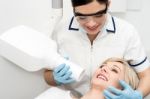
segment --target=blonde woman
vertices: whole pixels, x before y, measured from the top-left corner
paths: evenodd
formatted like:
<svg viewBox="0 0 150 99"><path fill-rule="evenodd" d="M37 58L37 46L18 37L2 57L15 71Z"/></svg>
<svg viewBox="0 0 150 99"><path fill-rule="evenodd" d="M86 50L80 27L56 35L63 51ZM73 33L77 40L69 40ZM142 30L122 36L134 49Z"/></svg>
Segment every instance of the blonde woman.
<svg viewBox="0 0 150 99"><path fill-rule="evenodd" d="M91 82L91 86L90 90L80 99L105 99L103 94L103 90L106 94L110 92L104 89L112 90L117 90L113 88L113 87L117 88L117 89L123 89L127 87L132 87L132 89L136 89L138 86L139 81L138 77L136 73L128 64L125 60L118 58L110 58L103 62L103 63L96 71L93 76ZM112 94L112 97L107 97L108 99L114 97L113 99L118 99L118 98L113 96L113 93L110 94ZM130 85L131 86L126 86L126 83L125 85L124 81ZM120 91L118 90L116 91L119 93L114 93L115 94L119 94ZM110 86L114 86L112 87L110 88L107 87Z"/></svg>

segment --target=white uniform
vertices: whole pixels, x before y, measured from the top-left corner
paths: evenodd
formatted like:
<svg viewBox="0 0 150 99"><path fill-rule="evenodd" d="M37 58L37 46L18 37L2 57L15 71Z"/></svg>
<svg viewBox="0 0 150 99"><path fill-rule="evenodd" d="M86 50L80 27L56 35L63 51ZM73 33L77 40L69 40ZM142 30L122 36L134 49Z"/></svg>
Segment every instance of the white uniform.
<svg viewBox="0 0 150 99"><path fill-rule="evenodd" d="M125 58L126 60L130 60L130 65L138 72L142 71L148 68L150 65L149 61L147 60L147 56L146 56L139 37L135 28L130 24L122 20L112 16L108 14L107 21L104 27L97 37L94 41L92 45L91 44L86 33L80 28L78 23L74 17L73 17L69 20L62 20L62 22L58 25L57 29L53 34L53 39L55 39L58 44L58 48L60 53L62 56L66 54L68 55L70 60L78 64L84 68L86 69L86 75L82 81L77 83L71 84L64 86L70 89L76 90L84 94L89 88L90 80L94 71L100 66L103 61L111 57L116 57Z"/></svg>

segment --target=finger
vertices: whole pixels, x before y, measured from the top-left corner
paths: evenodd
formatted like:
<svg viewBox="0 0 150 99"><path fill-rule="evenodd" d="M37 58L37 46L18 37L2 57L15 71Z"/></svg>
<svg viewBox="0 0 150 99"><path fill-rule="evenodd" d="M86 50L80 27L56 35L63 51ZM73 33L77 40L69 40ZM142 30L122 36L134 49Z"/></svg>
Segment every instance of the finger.
<svg viewBox="0 0 150 99"><path fill-rule="evenodd" d="M69 60L69 57L67 56L63 57L67 60Z"/></svg>
<svg viewBox="0 0 150 99"><path fill-rule="evenodd" d="M116 97L116 96L107 90L103 90L105 91L103 93L105 98L107 99L115 99ZM107 97L108 98L106 98L106 97Z"/></svg>
<svg viewBox="0 0 150 99"><path fill-rule="evenodd" d="M54 72L57 73L61 71L65 66L65 64L62 64L60 65L54 69Z"/></svg>
<svg viewBox="0 0 150 99"><path fill-rule="evenodd" d="M112 99L112 98L105 96L104 95L105 99Z"/></svg>
<svg viewBox="0 0 150 99"><path fill-rule="evenodd" d="M116 95L121 95L122 94L122 90L117 89L114 87L110 86L110 88L109 86L107 90L111 92Z"/></svg>
<svg viewBox="0 0 150 99"><path fill-rule="evenodd" d="M125 81L121 80L119 80L120 85L124 88L122 89L131 89L131 88Z"/></svg>
<svg viewBox="0 0 150 99"><path fill-rule="evenodd" d="M63 77L63 79L69 79L72 74L71 70L70 72L69 70Z"/></svg>
<svg viewBox="0 0 150 99"><path fill-rule="evenodd" d="M69 71L70 67L69 66L65 66L58 74L58 76L62 77Z"/></svg>
<svg viewBox="0 0 150 99"><path fill-rule="evenodd" d="M66 54L62 56L67 60L69 60L69 56Z"/></svg>
<svg viewBox="0 0 150 99"><path fill-rule="evenodd" d="M69 79L68 79L63 83L66 84L75 82L75 79L71 78Z"/></svg>

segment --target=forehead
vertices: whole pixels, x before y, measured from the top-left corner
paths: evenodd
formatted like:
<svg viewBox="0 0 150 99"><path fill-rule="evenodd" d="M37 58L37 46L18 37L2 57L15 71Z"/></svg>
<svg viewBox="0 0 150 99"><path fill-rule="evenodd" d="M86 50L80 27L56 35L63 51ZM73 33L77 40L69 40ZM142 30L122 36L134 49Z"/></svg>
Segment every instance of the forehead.
<svg viewBox="0 0 150 99"><path fill-rule="evenodd" d="M122 70L124 70L124 65L122 63L118 62L109 62L105 63L108 65L105 66L114 66L120 68Z"/></svg>
<svg viewBox="0 0 150 99"><path fill-rule="evenodd" d="M92 1L94 2L84 5L75 7L75 12L79 12L83 14L88 14L97 12L101 10L104 10L106 6L104 3L100 3L96 1Z"/></svg>

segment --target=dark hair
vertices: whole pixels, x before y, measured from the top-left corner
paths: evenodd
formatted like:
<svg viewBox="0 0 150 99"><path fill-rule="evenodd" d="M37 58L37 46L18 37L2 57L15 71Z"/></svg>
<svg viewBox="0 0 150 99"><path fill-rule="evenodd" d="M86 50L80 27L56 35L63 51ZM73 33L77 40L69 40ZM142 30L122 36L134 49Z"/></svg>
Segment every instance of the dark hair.
<svg viewBox="0 0 150 99"><path fill-rule="evenodd" d="M88 4L94 1L96 1L100 3L108 4L108 0L71 0L73 8L74 7L75 7L83 5Z"/></svg>

